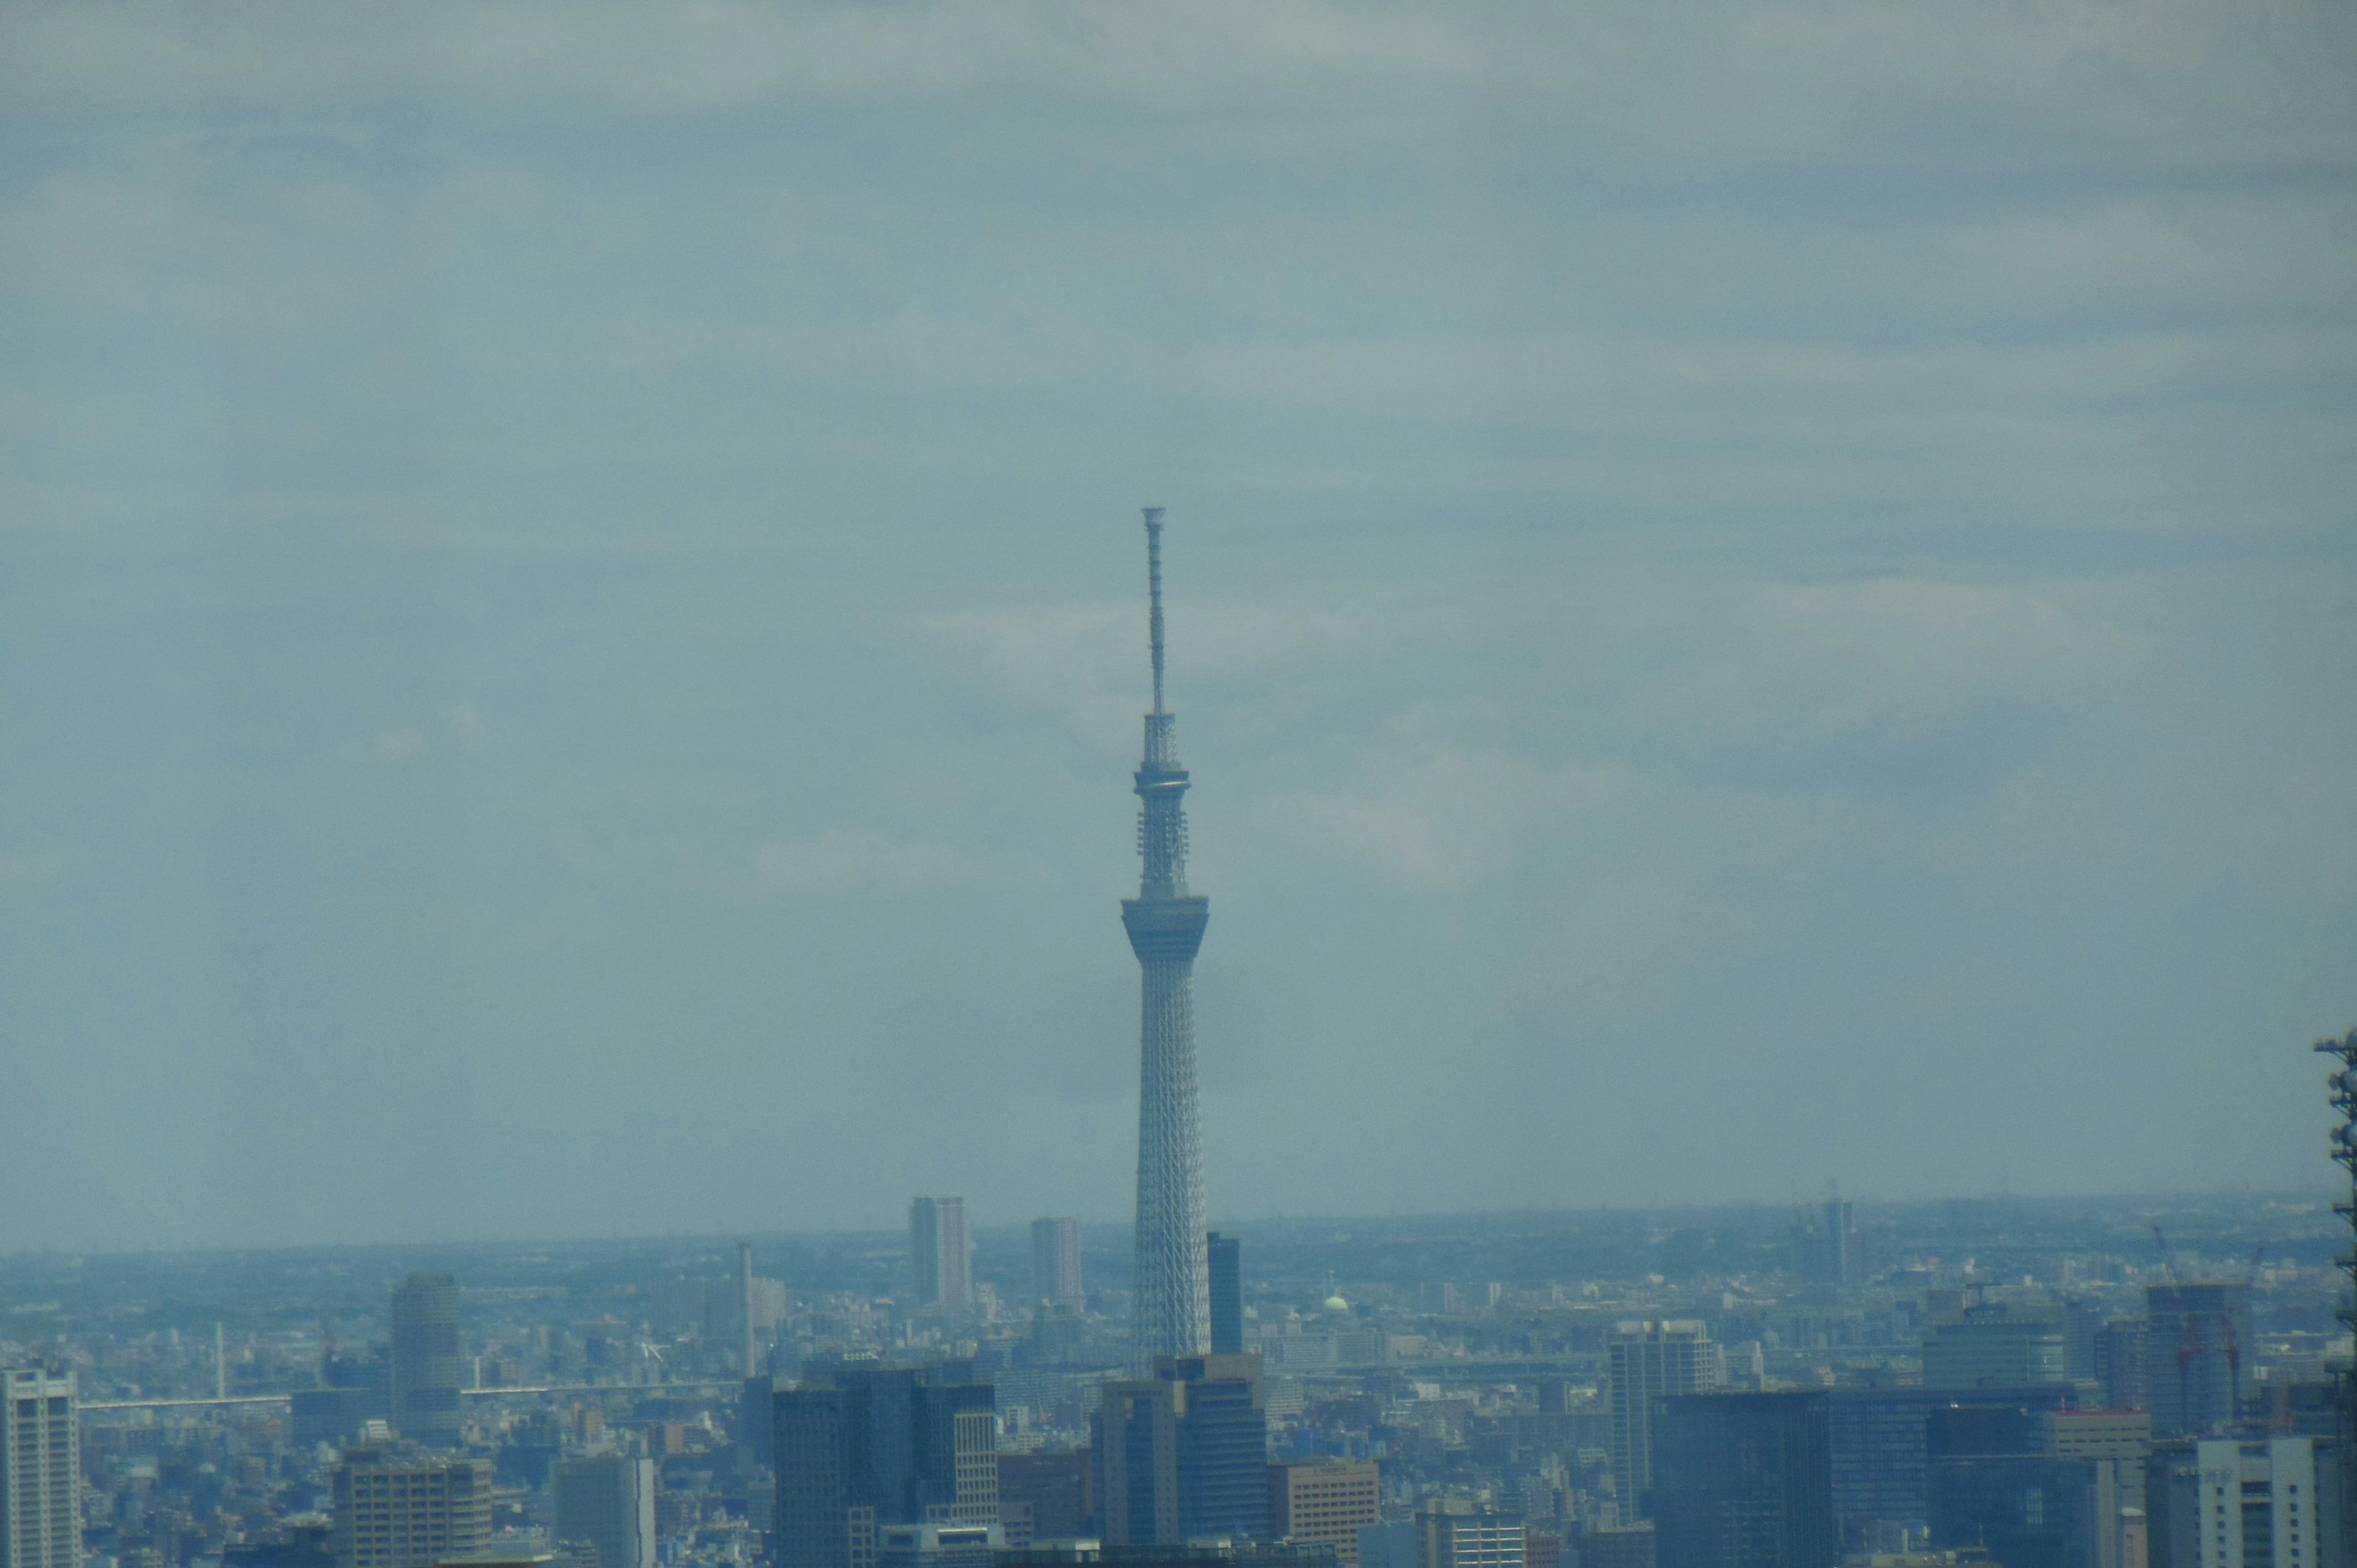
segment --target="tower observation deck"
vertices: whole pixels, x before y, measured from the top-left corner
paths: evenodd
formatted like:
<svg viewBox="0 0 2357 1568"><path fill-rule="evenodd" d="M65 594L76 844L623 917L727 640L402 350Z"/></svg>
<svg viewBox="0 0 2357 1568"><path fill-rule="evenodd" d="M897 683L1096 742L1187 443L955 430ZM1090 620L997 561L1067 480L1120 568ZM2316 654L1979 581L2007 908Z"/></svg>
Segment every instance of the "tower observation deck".
<svg viewBox="0 0 2357 1568"><path fill-rule="evenodd" d="M1141 1069L1134 1295L1135 1358L1141 1368L1150 1368L1155 1356L1206 1354L1209 1341L1209 1292L1190 973L1208 920L1208 898L1189 893L1186 875L1187 833L1182 800L1190 780L1176 752L1175 716L1165 709L1160 555L1163 508L1144 509L1148 547L1152 709L1145 717L1144 755L1134 783L1142 802L1138 836L1143 866L1139 896L1122 903L1123 921L1142 972Z"/></svg>

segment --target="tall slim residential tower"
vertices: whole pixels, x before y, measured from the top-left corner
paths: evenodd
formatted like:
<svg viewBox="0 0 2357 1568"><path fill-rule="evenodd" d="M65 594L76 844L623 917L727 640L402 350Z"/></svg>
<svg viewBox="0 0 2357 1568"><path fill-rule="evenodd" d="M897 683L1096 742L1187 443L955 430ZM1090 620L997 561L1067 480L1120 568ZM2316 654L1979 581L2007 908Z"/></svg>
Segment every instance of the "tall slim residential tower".
<svg viewBox="0 0 2357 1568"><path fill-rule="evenodd" d="M739 1244L738 1303L741 1332L740 1373L748 1379L756 1374L758 1368L756 1337L755 1274L753 1271L752 1244L742 1240Z"/></svg>
<svg viewBox="0 0 2357 1568"><path fill-rule="evenodd" d="M964 1313L970 1303L971 1267L962 1197L920 1197L911 1201L909 1219L910 1249L915 1298L918 1307L938 1307L952 1313Z"/></svg>
<svg viewBox="0 0 2357 1568"><path fill-rule="evenodd" d="M1242 1305L1241 1245L1239 1237L1212 1232L1208 1235L1210 1335L1211 1352L1217 1356L1243 1353Z"/></svg>
<svg viewBox="0 0 2357 1568"><path fill-rule="evenodd" d="M451 1275L413 1273L391 1295L392 1347L391 1412L393 1428L404 1438L429 1446L456 1448L462 1439L461 1390L464 1385L459 1331L459 1292Z"/></svg>
<svg viewBox="0 0 2357 1568"><path fill-rule="evenodd" d="M81 1568L81 1522L79 1508L80 1453L76 1380L72 1371L58 1375L34 1368L0 1372L0 1568Z"/></svg>
<svg viewBox="0 0 2357 1568"><path fill-rule="evenodd" d="M1164 638L1159 552L1163 508L1144 510L1148 548L1152 709L1145 718L1144 755L1134 785L1143 803L1139 832L1143 868L1139 896L1122 904L1124 923L1142 972L1141 1082L1134 1292L1135 1361L1142 1371L1161 1356L1200 1356L1209 1349L1208 1280L1190 975L1208 919L1208 899L1189 894L1186 878L1187 836L1182 800L1190 777L1178 759L1174 718L1164 703Z"/></svg>
<svg viewBox="0 0 2357 1568"><path fill-rule="evenodd" d="M1661 1400L1714 1391L1723 1384L1723 1348L1711 1341L1706 1326L1698 1320L1642 1320L1619 1323L1608 1345L1611 1463L1621 1522L1647 1517L1645 1498L1653 1487L1653 1418Z"/></svg>
<svg viewBox="0 0 2357 1568"><path fill-rule="evenodd" d="M1035 1302L1078 1306L1084 1301L1079 1220L1068 1218L1045 1218L1034 1220L1031 1228Z"/></svg>

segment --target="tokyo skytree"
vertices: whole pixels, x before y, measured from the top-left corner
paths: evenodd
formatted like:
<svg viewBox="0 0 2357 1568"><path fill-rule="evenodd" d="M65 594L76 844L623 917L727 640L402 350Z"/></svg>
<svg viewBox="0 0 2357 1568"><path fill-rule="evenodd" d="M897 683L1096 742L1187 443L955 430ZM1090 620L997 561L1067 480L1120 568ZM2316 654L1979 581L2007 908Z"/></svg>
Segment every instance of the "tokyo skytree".
<svg viewBox="0 0 2357 1568"><path fill-rule="evenodd" d="M1209 1351L1209 1291L1191 993L1191 970L1208 921L1208 898L1189 894L1186 877L1187 832L1182 802L1190 778L1176 754L1174 716L1165 709L1160 554L1163 508L1144 509L1148 552L1153 710L1145 718L1144 755L1134 786L1143 803L1138 833L1143 869L1139 896L1122 902L1123 920L1142 972L1141 1077L1134 1292L1135 1356L1139 1370L1149 1370L1157 1355L1199 1355Z"/></svg>

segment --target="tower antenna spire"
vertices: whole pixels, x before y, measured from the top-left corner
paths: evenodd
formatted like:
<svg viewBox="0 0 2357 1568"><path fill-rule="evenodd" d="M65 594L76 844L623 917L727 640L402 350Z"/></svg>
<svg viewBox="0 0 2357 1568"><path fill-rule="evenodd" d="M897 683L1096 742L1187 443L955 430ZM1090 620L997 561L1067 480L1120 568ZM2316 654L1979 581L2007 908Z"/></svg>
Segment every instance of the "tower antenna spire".
<svg viewBox="0 0 2357 1568"><path fill-rule="evenodd" d="M1165 508L1149 506L1142 509L1147 538L1149 575L1149 634L1152 676L1152 712L1158 715L1165 712L1164 677L1165 670L1165 642L1161 589L1160 542Z"/></svg>

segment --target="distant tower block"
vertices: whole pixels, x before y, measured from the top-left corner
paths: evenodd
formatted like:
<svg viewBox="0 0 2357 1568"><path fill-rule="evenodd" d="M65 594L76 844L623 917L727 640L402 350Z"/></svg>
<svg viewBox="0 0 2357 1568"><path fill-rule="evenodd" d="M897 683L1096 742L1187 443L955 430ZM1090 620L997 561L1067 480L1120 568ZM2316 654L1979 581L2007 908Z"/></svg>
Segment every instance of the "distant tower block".
<svg viewBox="0 0 2357 1568"><path fill-rule="evenodd" d="M1212 1355L1243 1354L1240 1238L1211 1231L1207 1242L1209 1268L1210 1333Z"/></svg>
<svg viewBox="0 0 2357 1568"><path fill-rule="evenodd" d="M1044 1218L1032 1223L1034 1299L1038 1303L1078 1306L1083 1299L1080 1225L1075 1218Z"/></svg>
<svg viewBox="0 0 2357 1568"><path fill-rule="evenodd" d="M969 1308L971 1294L971 1262L962 1197L920 1197L911 1201L909 1219L910 1247L915 1305L921 1308L936 1308L961 1314Z"/></svg>
<svg viewBox="0 0 2357 1568"><path fill-rule="evenodd" d="M739 1241L738 1286L741 1336L740 1375L749 1379L757 1373L755 1279L751 1242Z"/></svg>
<svg viewBox="0 0 2357 1568"><path fill-rule="evenodd" d="M1208 921L1208 899L1189 893L1186 878L1187 833L1182 800L1190 780L1175 746L1175 716L1165 708L1160 553L1163 508L1146 508L1144 514L1148 546L1152 710L1145 718L1144 756L1134 786L1143 803L1138 834L1143 867L1139 897L1123 903L1123 920L1142 972L1141 1082L1134 1292L1135 1359L1142 1370L1160 1356L1196 1356L1209 1350L1209 1293L1191 993L1191 970Z"/></svg>
<svg viewBox="0 0 2357 1568"><path fill-rule="evenodd" d="M391 1308L391 1412L393 1429L404 1437L429 1447L456 1448L463 1436L460 1392L464 1382L459 1332L459 1290L448 1274L414 1273L393 1292Z"/></svg>

